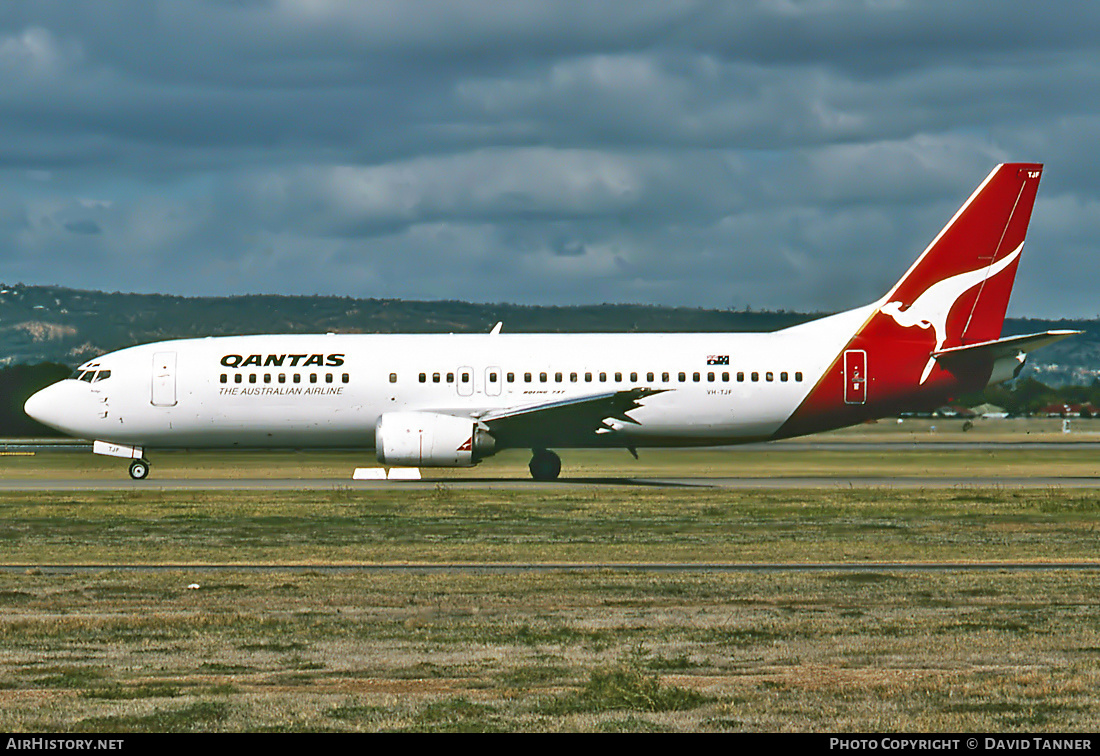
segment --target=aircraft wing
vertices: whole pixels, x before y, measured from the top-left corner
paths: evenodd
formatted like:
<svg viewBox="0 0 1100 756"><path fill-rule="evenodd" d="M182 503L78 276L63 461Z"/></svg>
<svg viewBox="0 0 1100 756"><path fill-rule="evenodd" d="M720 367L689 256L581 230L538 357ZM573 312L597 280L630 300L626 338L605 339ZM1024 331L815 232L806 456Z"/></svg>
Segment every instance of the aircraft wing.
<svg viewBox="0 0 1100 756"><path fill-rule="evenodd" d="M500 441L509 446L549 446L580 437L590 437L595 434L612 432L623 423L639 424L627 413L641 406L641 400L666 390L644 387L630 389L488 411L476 417Z"/></svg>
<svg viewBox="0 0 1100 756"><path fill-rule="evenodd" d="M1009 337L980 343L943 349L933 352L932 356L938 360L947 358L977 356L989 357L994 360L1006 357L1014 357L1054 343L1070 336L1081 334L1076 330L1053 330L1047 332Z"/></svg>

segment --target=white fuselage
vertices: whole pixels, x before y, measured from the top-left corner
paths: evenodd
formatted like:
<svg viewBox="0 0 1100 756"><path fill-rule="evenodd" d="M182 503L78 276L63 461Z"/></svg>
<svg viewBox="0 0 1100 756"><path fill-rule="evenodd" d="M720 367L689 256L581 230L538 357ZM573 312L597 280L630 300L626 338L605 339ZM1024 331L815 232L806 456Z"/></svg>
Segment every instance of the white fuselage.
<svg viewBox="0 0 1100 756"><path fill-rule="evenodd" d="M89 362L77 372L84 378L63 381L35 395L27 408L35 417L73 436L144 448L319 447L375 447L375 428L384 412L421 411L476 418L489 412L641 387L659 390L630 411L631 422L608 421L614 432L578 437L571 446L657 446L730 443L770 438L802 402L854 331L875 305L770 334L717 334L262 335L168 341L120 350Z"/></svg>

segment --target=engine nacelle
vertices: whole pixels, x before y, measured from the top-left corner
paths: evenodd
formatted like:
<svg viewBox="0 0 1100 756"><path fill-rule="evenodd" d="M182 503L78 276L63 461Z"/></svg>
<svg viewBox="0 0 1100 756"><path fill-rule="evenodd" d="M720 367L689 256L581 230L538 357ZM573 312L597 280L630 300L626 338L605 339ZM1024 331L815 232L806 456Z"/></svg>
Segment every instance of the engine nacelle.
<svg viewBox="0 0 1100 756"><path fill-rule="evenodd" d="M495 452L495 440L473 420L439 413L421 412L394 412L382 414L376 428L376 455L380 464L422 467L446 467L471 466Z"/></svg>

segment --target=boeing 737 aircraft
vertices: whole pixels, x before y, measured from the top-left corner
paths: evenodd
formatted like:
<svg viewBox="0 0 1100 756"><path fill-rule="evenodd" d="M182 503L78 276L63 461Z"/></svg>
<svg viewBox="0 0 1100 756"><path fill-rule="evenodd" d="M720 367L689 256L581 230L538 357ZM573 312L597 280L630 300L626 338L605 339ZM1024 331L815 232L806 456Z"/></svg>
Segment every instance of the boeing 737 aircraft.
<svg viewBox="0 0 1100 756"><path fill-rule="evenodd" d="M1027 352L1075 333L1062 330L1001 339L1000 334L1043 166L1036 164L1003 164L995 168L894 287L872 304L772 333L526 335L493 333L476 335L261 335L167 341L124 349L87 362L70 378L43 389L25 403L27 415L70 435L95 441L94 452L131 459L130 475L137 480L149 474L148 450L173 448L372 447L380 464L391 466L470 466L504 448L531 448L530 472L535 479L556 479L562 464L552 448L611 447L627 448L720 445L779 439L833 429L904 411L936 407L953 397L1017 375Z"/></svg>

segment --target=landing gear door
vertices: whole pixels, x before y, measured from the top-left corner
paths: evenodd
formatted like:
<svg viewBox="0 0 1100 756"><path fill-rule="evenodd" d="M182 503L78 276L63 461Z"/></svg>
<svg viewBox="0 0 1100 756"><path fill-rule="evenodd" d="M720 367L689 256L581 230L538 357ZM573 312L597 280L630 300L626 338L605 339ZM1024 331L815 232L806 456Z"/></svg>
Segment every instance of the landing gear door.
<svg viewBox="0 0 1100 756"><path fill-rule="evenodd" d="M175 406L177 402L176 389L176 362L177 354L173 352L158 352L153 355L152 376L152 386L151 403L155 406L167 407Z"/></svg>
<svg viewBox="0 0 1100 756"><path fill-rule="evenodd" d="M862 405L866 403L867 397L867 359L865 350L846 350L844 354L844 400L846 404Z"/></svg>

